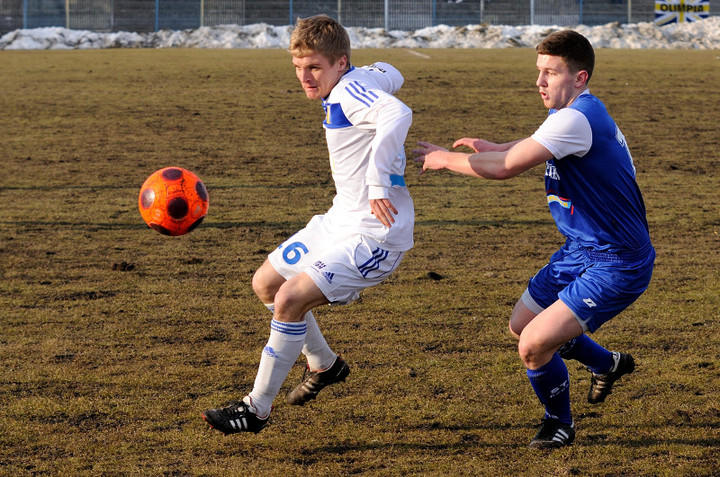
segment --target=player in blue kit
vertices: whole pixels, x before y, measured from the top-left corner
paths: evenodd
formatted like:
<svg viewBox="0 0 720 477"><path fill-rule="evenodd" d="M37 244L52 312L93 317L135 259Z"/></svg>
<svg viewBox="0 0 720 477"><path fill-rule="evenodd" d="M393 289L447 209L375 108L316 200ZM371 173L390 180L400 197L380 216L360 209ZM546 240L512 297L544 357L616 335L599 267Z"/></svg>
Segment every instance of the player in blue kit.
<svg viewBox="0 0 720 477"><path fill-rule="evenodd" d="M273 313L268 341L263 351L253 388L241 401L235 401L224 407L205 411L202 416L212 427L226 434L246 431L258 433L267 424L274 400L293 365L301 353L307 357L307 370L301 383L288 394L287 401L294 405L302 405L311 400L325 387L345 380L350 370L346 362L329 347L322 334L311 310L323 304L347 304L357 299L361 290L384 281L400 264L406 251L413 246L414 206L404 181L406 161L404 144L412 119L412 111L393 95L402 86L404 79L397 69L384 62L356 68L350 62L350 40L344 28L329 16L319 15L298 21L291 37L289 48L296 74L308 99L321 100L325 113L324 127L336 194L331 208L324 214L313 217L307 225L273 251L253 277L253 288L257 296Z"/></svg>
<svg viewBox="0 0 720 477"><path fill-rule="evenodd" d="M571 445L576 435L570 407L568 371L563 359L576 359L592 371L588 401L593 404L604 401L618 378L634 371L635 364L631 355L606 350L587 336L630 305L646 290L652 274L655 252L650 240L644 203L635 178L636 172L625 138L600 100L589 92L588 85L594 66L594 51L588 40L578 33L568 30L551 34L537 46L538 90L550 115L530 137L501 145L473 137L456 140L452 148L467 146L474 150L474 154L456 152L422 141L414 152L424 171L445 169L469 175L498 180L508 179L541 164L545 164L545 184L548 204L558 229L568 240L551 258L550 262L533 277L512 312L508 328L518 340L518 350L531 384L545 410L543 424L529 447L543 449Z"/></svg>

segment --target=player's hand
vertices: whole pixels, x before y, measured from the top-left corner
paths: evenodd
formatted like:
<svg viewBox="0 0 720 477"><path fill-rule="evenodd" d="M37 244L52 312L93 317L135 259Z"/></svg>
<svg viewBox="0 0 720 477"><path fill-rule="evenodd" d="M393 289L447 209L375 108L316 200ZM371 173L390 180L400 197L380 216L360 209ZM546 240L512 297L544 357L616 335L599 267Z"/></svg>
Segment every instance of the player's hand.
<svg viewBox="0 0 720 477"><path fill-rule="evenodd" d="M418 165L422 166L421 174L428 170L437 170L445 168L445 163L442 156L442 152L448 152L448 150L442 147L423 141L419 141L418 144L419 148L413 149L414 160Z"/></svg>
<svg viewBox="0 0 720 477"><path fill-rule="evenodd" d="M393 214L397 215L398 212L389 199L371 199L369 202L372 214L386 227L391 227L395 221Z"/></svg>
<svg viewBox="0 0 720 477"><path fill-rule="evenodd" d="M457 140L453 144L453 149L462 146L466 146L470 148L475 152L481 152L492 151L496 150L497 144L491 142L483 139L475 138L469 138L465 137Z"/></svg>

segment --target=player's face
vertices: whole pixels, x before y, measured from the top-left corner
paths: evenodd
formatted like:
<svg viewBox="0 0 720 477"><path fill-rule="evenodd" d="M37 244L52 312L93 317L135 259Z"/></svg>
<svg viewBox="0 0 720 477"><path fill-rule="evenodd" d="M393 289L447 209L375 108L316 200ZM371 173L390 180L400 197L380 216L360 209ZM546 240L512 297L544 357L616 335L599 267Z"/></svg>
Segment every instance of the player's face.
<svg viewBox="0 0 720 477"><path fill-rule="evenodd" d="M309 55L300 57L293 57L293 65L295 66L296 74L306 94L309 99L321 99L327 97L343 75L347 69L347 57L343 56L333 65L325 56L319 53L313 53Z"/></svg>
<svg viewBox="0 0 720 477"><path fill-rule="evenodd" d="M549 109L560 109L569 106L572 102L584 89L587 76L587 72L583 71L572 74L562 57L556 56L539 54L536 65L539 73L536 83L545 107Z"/></svg>

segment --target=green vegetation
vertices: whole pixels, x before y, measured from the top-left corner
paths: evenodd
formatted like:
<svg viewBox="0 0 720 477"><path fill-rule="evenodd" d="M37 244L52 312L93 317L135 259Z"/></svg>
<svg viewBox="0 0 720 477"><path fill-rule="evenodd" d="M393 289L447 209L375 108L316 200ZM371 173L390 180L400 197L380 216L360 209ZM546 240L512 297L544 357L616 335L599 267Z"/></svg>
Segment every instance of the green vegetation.
<svg viewBox="0 0 720 477"><path fill-rule="evenodd" d="M350 306L318 308L316 315L330 343L353 367L347 383L323 390L317 401L299 409L285 404L283 398L303 373L298 362L276 403L271 425L260 434L224 437L204 424L199 413L250 390L271 317L253 295L249 280L270 249L329 206L334 191L326 156L320 105L304 98L286 52L274 50L193 50L1 51L0 182L0 475L547 475L710 476L720 474L720 315L720 155L717 147L720 95L720 58L716 51L598 51L598 64L590 87L605 102L631 144L658 256L652 286L637 303L594 335L606 347L634 353L638 371L620 381L606 403L592 407L585 401L590 374L575 362L569 364L578 435L573 447L543 454L526 448L542 415L505 324L527 280L562 242L545 205L541 169L505 182L480 181L443 172L419 176L414 163L408 165L407 180L417 208L416 245L397 274ZM425 58L400 50L354 52L355 64L386 60L401 68L407 81L399 96L416 112L407 147L422 139L449 146L462 135L505 141L531 134L546 114L535 89L534 51L522 50L424 50ZM189 168L204 180L210 193L210 213L201 227L187 236L170 239L146 228L137 210L138 189L150 172L170 164Z"/></svg>

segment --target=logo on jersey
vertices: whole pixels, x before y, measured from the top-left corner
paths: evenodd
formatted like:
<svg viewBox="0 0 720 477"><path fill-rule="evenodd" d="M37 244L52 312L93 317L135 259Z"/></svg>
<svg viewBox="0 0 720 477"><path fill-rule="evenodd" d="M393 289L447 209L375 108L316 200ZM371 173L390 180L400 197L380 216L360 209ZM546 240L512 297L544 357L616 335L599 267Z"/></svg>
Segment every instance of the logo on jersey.
<svg viewBox="0 0 720 477"><path fill-rule="evenodd" d="M377 63L374 63L367 68L370 70L375 70L379 71L383 73L386 73L386 70L380 67Z"/></svg>
<svg viewBox="0 0 720 477"><path fill-rule="evenodd" d="M545 176L557 181L561 180L557 170L557 167L553 165L550 161L546 161L546 167Z"/></svg>
<svg viewBox="0 0 720 477"><path fill-rule="evenodd" d="M334 273L328 272L323 272L322 275L328 283L329 284L331 284L334 277Z"/></svg>
<svg viewBox="0 0 720 477"><path fill-rule="evenodd" d="M548 204L555 203L559 204L562 207L570 210L572 215L574 211L571 200L563 198L553 194L547 194L547 200Z"/></svg>
<svg viewBox="0 0 720 477"><path fill-rule="evenodd" d="M592 299L588 298L587 298L582 301L589 307L592 308L597 306L597 305Z"/></svg>
<svg viewBox="0 0 720 477"><path fill-rule="evenodd" d="M616 125L615 140L626 150L632 169L634 175L636 174L636 170L633 159L628 147L626 139L624 135Z"/></svg>
<svg viewBox="0 0 720 477"><path fill-rule="evenodd" d="M323 126L327 129L339 129L353 126L352 124L346 116L342 109L341 103L330 103L326 102L323 102L323 106L325 113L325 119L323 122Z"/></svg>

